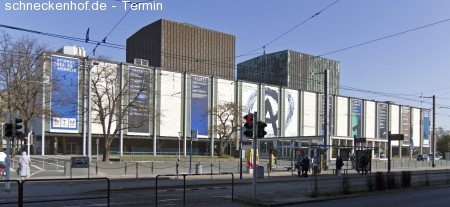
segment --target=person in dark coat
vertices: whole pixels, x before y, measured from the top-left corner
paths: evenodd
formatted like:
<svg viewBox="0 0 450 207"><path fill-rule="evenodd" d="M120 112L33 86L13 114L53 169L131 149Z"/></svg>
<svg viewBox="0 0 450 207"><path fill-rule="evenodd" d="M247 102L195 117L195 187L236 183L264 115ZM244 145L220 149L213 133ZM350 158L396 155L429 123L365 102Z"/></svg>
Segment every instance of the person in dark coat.
<svg viewBox="0 0 450 207"><path fill-rule="evenodd" d="M342 158L339 156L337 156L336 163L336 174L339 176L341 176L341 171L342 167L344 164Z"/></svg>
<svg viewBox="0 0 450 207"><path fill-rule="evenodd" d="M308 177L308 172L310 165L310 158L309 160L308 156L305 156L302 161L302 174L304 177Z"/></svg>
<svg viewBox="0 0 450 207"><path fill-rule="evenodd" d="M362 155L360 158L359 164L361 169L361 175L367 175L369 160L366 155Z"/></svg>

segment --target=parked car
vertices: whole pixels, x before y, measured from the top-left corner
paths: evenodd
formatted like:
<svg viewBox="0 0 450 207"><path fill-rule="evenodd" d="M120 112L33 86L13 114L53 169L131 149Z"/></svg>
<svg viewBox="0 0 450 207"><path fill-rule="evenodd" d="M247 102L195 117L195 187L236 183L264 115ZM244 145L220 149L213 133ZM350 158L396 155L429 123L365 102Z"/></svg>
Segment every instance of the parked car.
<svg viewBox="0 0 450 207"><path fill-rule="evenodd" d="M416 158L417 160L418 161L429 161L430 159L430 155L428 154L419 154L419 156L418 154Z"/></svg>

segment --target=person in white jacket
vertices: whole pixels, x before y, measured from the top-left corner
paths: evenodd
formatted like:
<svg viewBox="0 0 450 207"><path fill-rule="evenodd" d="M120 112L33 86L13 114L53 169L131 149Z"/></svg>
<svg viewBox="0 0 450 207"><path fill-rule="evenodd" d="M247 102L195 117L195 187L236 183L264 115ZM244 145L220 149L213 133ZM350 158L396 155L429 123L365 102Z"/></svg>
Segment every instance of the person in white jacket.
<svg viewBox="0 0 450 207"><path fill-rule="evenodd" d="M22 155L19 159L20 168L20 172L19 174L21 178L21 180L25 180L25 179L29 178L30 174L30 166L31 162L30 158L24 150L22 153Z"/></svg>

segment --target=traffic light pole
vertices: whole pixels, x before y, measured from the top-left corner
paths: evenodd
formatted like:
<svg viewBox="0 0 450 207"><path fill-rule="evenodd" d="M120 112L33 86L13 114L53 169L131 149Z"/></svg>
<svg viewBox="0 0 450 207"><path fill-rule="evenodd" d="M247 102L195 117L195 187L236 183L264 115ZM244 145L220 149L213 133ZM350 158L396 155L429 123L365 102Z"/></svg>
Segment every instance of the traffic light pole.
<svg viewBox="0 0 450 207"><path fill-rule="evenodd" d="M11 147L11 136L7 136L6 139L7 145L6 150L6 154L7 156L5 160L5 166L6 180L10 180L10 169ZM6 123L12 124L11 123L11 117L10 113L7 114ZM5 189L8 190L10 189L10 182L5 182Z"/></svg>
<svg viewBox="0 0 450 207"><path fill-rule="evenodd" d="M258 132L257 121L258 119L257 112L254 112L253 119L253 159L253 180L252 185L253 183L253 188L252 199L256 199L256 192L257 172L256 166L257 160L257 144Z"/></svg>

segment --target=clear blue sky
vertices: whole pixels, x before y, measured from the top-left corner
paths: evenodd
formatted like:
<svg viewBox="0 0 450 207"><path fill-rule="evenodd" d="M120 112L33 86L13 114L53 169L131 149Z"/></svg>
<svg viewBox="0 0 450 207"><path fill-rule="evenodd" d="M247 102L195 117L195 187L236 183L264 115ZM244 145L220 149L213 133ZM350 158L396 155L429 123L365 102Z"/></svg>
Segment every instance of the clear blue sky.
<svg viewBox="0 0 450 207"><path fill-rule="evenodd" d="M450 107L450 26L450 20L442 23L393 37L328 55L324 57L340 61L341 67L341 95L384 101L393 101L398 104L427 108L431 108L431 99L420 99L421 93L425 96L437 95L437 125L450 130L450 109L438 108L444 106ZM236 35L236 55L240 55L263 46L337 0L230 0L226 1L206 0L163 0L163 11L131 11L108 37L107 42L125 45L126 38L144 26L161 18L194 24L198 26ZM449 19L450 0L341 0L332 6L266 47L266 53L289 49L314 55L321 55L337 50L437 22ZM3 0L0 9L0 24L25 28L44 32L84 38L87 28L90 28L90 39L95 40L102 40L123 16L126 12L122 2L113 0L98 0L107 4L107 11L6 11L5 3L19 2L15 0ZM51 49L56 49L66 44L82 46L90 53L94 46L83 43L53 38L0 28L0 29L16 36L31 35L48 44ZM117 61L125 61L125 51L100 46L95 55L105 55ZM345 89L349 87L383 93L408 94L391 97L367 92L357 92ZM246 56L235 61L238 63L255 56ZM55 3L67 0L50 0ZM31 0L21 0L25 2L36 2ZM80 0L72 0L76 2L85 2ZM261 49L254 53L262 53Z"/></svg>

